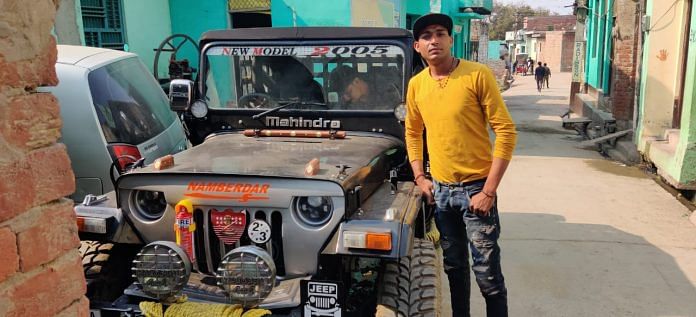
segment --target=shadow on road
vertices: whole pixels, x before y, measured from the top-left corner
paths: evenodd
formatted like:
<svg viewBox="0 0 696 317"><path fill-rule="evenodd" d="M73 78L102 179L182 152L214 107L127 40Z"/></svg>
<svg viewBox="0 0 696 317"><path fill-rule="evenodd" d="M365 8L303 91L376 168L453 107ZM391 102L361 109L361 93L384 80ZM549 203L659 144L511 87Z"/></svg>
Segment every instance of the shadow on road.
<svg viewBox="0 0 696 317"><path fill-rule="evenodd" d="M550 213L501 213L503 266L510 295L510 310L512 316L696 316L696 289L675 261L674 257L666 252L694 252L694 250L675 247L659 247L651 244L641 237L617 229L609 225L593 224L567 223L563 216Z"/></svg>

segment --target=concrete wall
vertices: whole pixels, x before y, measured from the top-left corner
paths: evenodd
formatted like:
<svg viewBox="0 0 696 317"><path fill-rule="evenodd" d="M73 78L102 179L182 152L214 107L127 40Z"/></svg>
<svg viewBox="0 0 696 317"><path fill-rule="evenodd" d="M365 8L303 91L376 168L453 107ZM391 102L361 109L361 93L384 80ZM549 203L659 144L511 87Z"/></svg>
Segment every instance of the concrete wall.
<svg viewBox="0 0 696 317"><path fill-rule="evenodd" d="M672 127L673 106L679 85L678 72L683 54L681 50L683 42L683 32L685 17L684 1L680 0L674 7L671 2L648 0L646 9L647 14L653 17L650 30L646 33L643 51L641 82L640 119L638 133L639 140L638 145L639 150L644 150L647 141L653 138L661 138L666 130ZM670 18L657 19L662 16L666 16Z"/></svg>
<svg viewBox="0 0 696 317"><path fill-rule="evenodd" d="M138 0L123 0L123 11L124 21L126 28L126 35L129 51L137 54L148 68L152 71L155 53L154 49L158 47L161 42L172 33L170 14L169 0L150 0L146 1ZM164 53L159 62L159 77L167 77L169 54Z"/></svg>
<svg viewBox="0 0 696 317"><path fill-rule="evenodd" d="M680 136L675 155L677 166L676 168L679 172L677 179L684 184L691 184L696 186L696 88L696 41L691 40L688 45L688 60L686 68L685 88L680 130ZM692 11L690 27L690 34L696 33L696 14L694 5L692 3Z"/></svg>
<svg viewBox="0 0 696 317"><path fill-rule="evenodd" d="M55 65L57 51L55 39L51 34L58 3L50 0L3 0L0 4L0 176L0 237L0 316L87 316L89 303L84 295L86 288L80 257L77 250L79 242L72 200L62 198L74 192L74 178L65 146L56 142L60 136L61 123L58 101L50 94L36 92L36 86L57 85Z"/></svg>
<svg viewBox="0 0 696 317"><path fill-rule="evenodd" d="M653 21L645 39L641 77L642 82L637 139L638 148L657 168L660 175L676 188L696 190L696 128L693 124L696 120L696 110L693 104L696 100L696 94L694 86L696 82L696 45L692 38L687 44L683 34L693 34L696 30L696 21L692 10L691 23L686 25L687 18L685 14L689 1L677 1L674 6L657 1L648 1L646 11L652 16L670 16L670 19L660 19ZM682 95L684 97L680 123L680 129L672 129L673 122L674 100ZM684 90L681 90L682 73L685 73ZM687 59L685 70L681 69L685 54ZM688 48L688 53L683 50L684 45Z"/></svg>
<svg viewBox="0 0 696 317"><path fill-rule="evenodd" d="M54 35L55 35L58 44L81 45L84 43L84 34L82 31L82 20L79 8L76 4L80 0L60 0L59 7L55 19Z"/></svg>

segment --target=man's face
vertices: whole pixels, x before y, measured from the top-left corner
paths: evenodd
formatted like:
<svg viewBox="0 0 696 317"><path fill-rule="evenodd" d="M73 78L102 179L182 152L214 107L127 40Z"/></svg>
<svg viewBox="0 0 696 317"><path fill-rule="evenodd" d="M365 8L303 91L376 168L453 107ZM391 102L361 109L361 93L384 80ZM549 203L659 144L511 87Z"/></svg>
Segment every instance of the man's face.
<svg viewBox="0 0 696 317"><path fill-rule="evenodd" d="M361 79L356 77L351 83L347 85L343 92L342 97L343 101L349 104L358 102L362 102L366 101L369 93L369 89L367 83Z"/></svg>
<svg viewBox="0 0 696 317"><path fill-rule="evenodd" d="M453 44L453 38L449 35L447 30L444 26L438 25L430 25L423 30L414 44L414 47L424 59L429 62L436 61L443 61L447 59L452 55L450 50Z"/></svg>

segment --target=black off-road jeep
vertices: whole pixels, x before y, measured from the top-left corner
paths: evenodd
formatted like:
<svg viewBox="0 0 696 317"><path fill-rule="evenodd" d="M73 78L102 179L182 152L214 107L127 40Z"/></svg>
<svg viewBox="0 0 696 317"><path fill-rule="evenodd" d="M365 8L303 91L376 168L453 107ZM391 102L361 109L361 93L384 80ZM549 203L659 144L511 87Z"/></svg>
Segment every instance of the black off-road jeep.
<svg viewBox="0 0 696 317"><path fill-rule="evenodd" d="M185 293L189 301L213 303L235 303L272 310L274 315L335 316L438 316L440 307L439 260L433 243L425 238L431 211L421 202L421 192L413 182L404 144L405 91L414 67L411 32L389 28L320 28L278 28L211 31L202 35L198 80L173 80L170 89L171 108L180 113L195 147L155 164L124 174L117 181L116 191L105 200L76 207L84 237L100 242L83 242L93 314L137 313L140 300L169 302Z"/></svg>

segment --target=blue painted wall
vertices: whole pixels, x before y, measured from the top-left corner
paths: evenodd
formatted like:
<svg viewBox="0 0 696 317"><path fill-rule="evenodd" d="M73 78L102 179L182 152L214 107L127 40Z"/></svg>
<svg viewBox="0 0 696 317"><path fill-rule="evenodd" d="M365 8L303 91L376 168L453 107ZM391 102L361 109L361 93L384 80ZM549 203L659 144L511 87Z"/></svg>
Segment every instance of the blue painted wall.
<svg viewBox="0 0 696 317"><path fill-rule="evenodd" d="M148 69L152 71L155 53L154 49L158 47L161 42L172 33L170 15L169 0L150 0L146 1L136 0L123 0L123 15L126 32L127 43L131 52L138 54ZM160 60L158 72L160 76L166 76L168 69L167 57Z"/></svg>
<svg viewBox="0 0 696 317"><path fill-rule="evenodd" d="M308 26L350 26L351 22L351 0L316 1L296 0L273 0L271 3L271 9L272 27L279 27Z"/></svg>
<svg viewBox="0 0 696 317"><path fill-rule="evenodd" d="M605 94L609 94L610 74L610 68L609 55L612 49L611 30L613 26L612 15L613 17L613 0L588 0L588 6L590 9L587 20L587 29L586 68L586 82L593 87L597 89L602 89Z"/></svg>
<svg viewBox="0 0 696 317"><path fill-rule="evenodd" d="M205 0L201 1L179 0L170 0L171 28L173 34L185 34L192 37L197 43L202 33L211 30L229 28L228 4L226 0ZM182 49L177 57L178 59L187 58L191 63L198 62L198 55L194 47L187 44Z"/></svg>
<svg viewBox="0 0 696 317"><path fill-rule="evenodd" d="M505 42L501 40L496 40L494 41L489 41L488 52L488 59L499 59L500 53L500 45Z"/></svg>

